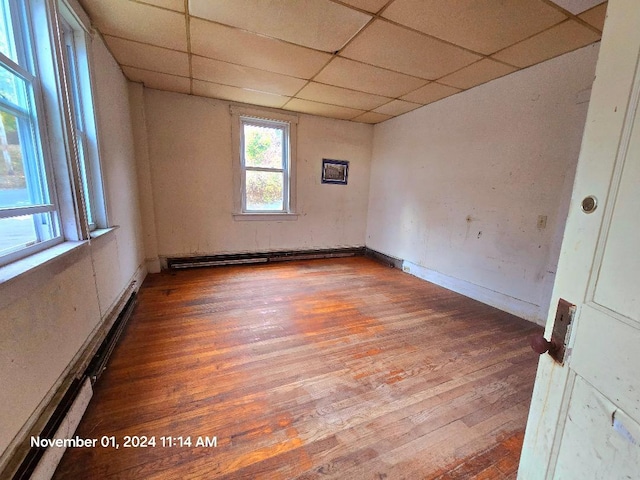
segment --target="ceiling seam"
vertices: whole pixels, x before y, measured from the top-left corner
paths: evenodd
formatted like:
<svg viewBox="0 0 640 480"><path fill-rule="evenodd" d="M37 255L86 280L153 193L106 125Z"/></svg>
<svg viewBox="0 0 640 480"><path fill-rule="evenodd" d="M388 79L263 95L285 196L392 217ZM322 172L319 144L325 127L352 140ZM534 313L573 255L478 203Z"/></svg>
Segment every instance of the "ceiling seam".
<svg viewBox="0 0 640 480"><path fill-rule="evenodd" d="M191 46L190 23L189 4L189 0L184 0L185 20L186 35L187 47L188 63L189 73L189 93L193 96L193 84L194 80L193 75L192 59Z"/></svg>
<svg viewBox="0 0 640 480"><path fill-rule="evenodd" d="M579 16L593 9L598 7L604 3L609 3L607 2L602 2L599 4L578 14L574 14L557 4L550 0L541 0L541 1L566 15L570 18L587 27L591 30L599 34L603 34L600 30L595 27L579 17Z"/></svg>

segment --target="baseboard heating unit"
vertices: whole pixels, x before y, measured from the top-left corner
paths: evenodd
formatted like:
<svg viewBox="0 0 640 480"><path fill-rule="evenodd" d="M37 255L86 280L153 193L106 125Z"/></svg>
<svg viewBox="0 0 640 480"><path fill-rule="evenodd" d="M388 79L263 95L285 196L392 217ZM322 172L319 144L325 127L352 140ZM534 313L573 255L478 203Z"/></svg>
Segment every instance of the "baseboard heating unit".
<svg viewBox="0 0 640 480"><path fill-rule="evenodd" d="M354 248L346 248L311 250L285 251L279 251L256 253L225 254L221 255L200 256L167 258L167 265L168 269L182 269L202 267L233 265L276 262L298 260L362 256L365 254L365 247L356 247Z"/></svg>

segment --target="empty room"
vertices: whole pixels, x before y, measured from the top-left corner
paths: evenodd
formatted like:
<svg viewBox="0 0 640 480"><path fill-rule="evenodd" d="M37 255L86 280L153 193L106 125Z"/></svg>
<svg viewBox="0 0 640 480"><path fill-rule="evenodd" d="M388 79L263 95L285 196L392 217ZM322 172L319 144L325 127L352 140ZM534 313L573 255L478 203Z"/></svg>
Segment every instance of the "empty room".
<svg viewBox="0 0 640 480"><path fill-rule="evenodd" d="M634 123L640 115L640 7L630 0L0 0L0 48L0 418L0 479L39 479L637 479L640 465L640 289L638 285L640 134Z"/></svg>

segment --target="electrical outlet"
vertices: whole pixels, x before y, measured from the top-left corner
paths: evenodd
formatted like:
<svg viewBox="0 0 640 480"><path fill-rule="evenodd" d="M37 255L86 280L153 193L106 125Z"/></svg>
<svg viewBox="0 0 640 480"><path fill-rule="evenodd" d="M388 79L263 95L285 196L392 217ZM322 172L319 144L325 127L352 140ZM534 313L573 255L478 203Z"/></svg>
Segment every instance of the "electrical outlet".
<svg viewBox="0 0 640 480"><path fill-rule="evenodd" d="M539 215L538 217L537 224L537 228L540 229L545 229L547 224L547 216L545 215Z"/></svg>

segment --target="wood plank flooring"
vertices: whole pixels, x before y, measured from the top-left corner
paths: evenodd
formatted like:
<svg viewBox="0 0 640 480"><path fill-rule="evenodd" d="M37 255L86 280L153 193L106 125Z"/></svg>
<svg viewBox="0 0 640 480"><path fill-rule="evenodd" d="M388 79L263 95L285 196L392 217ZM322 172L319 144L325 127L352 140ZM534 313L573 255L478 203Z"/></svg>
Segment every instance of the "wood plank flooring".
<svg viewBox="0 0 640 480"><path fill-rule="evenodd" d="M537 362L527 338L542 329L528 322L367 259L360 257L235 267L210 268L149 275L141 289L139 303L103 375L76 434L84 438L115 437L120 447L68 448L55 474L55 479L386 479L515 478ZM125 436L155 438L155 446L124 448ZM218 446L196 446L196 442L215 437Z"/></svg>

